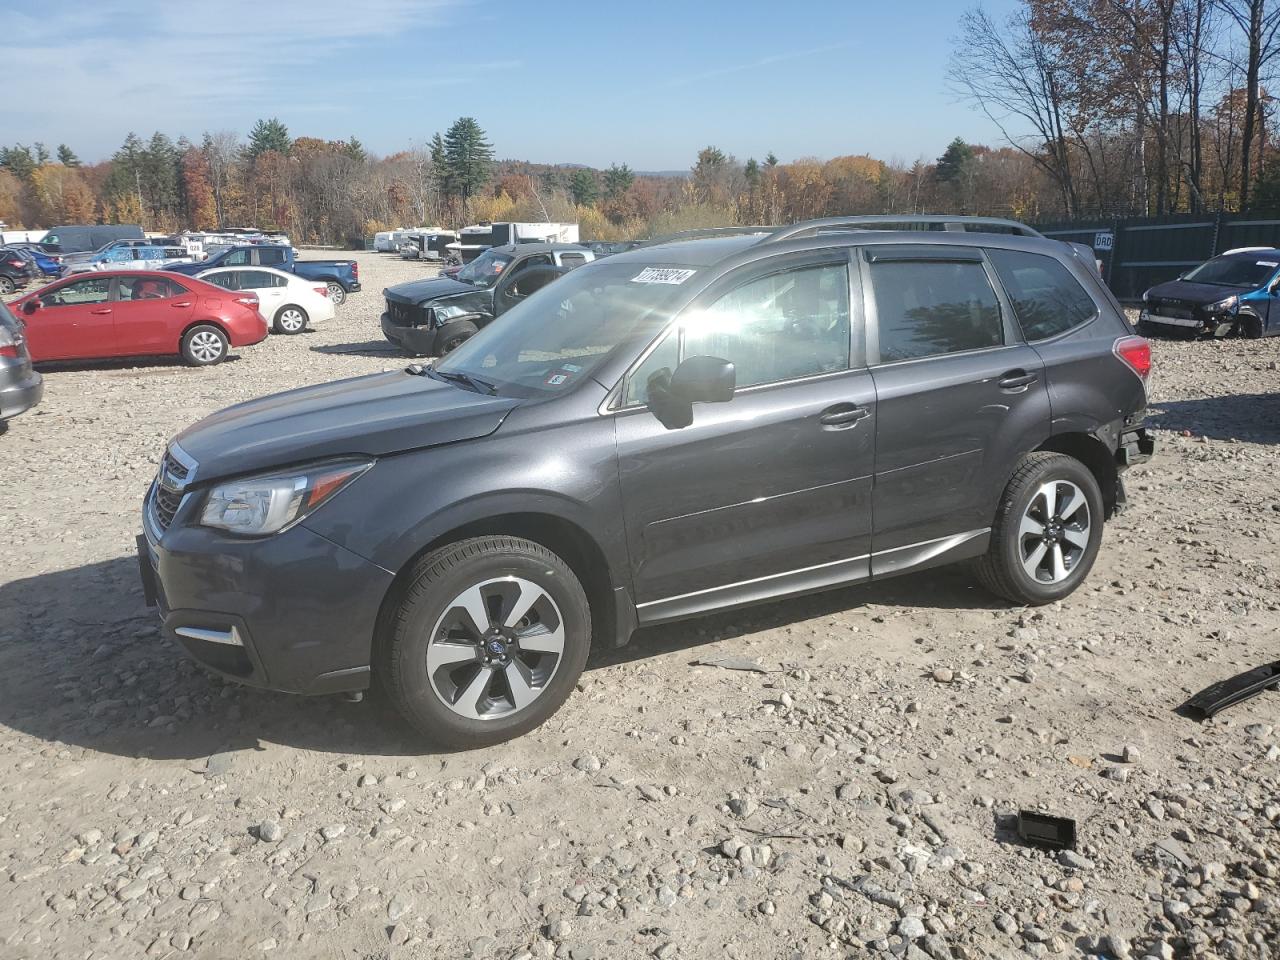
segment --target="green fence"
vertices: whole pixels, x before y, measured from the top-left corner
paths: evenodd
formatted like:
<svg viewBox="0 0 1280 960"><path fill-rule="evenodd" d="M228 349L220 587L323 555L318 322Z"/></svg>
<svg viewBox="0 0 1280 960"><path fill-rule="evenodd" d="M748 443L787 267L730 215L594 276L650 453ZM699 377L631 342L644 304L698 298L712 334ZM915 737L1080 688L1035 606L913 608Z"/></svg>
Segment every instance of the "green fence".
<svg viewBox="0 0 1280 960"><path fill-rule="evenodd" d="M1280 247L1280 220L1257 214L1184 214L1157 218L1105 219L1051 223L1036 226L1047 237L1089 245L1102 262L1104 278L1119 300L1129 302L1139 301L1144 291L1155 284L1173 279L1215 255L1240 247Z"/></svg>

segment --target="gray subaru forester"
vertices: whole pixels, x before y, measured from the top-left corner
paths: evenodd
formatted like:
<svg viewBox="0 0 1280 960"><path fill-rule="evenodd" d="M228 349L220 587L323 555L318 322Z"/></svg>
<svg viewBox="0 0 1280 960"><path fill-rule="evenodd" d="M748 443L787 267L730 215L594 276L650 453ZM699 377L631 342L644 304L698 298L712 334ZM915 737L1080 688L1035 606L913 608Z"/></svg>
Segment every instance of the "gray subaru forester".
<svg viewBox="0 0 1280 960"><path fill-rule="evenodd" d="M1101 546L1103 524L1124 502L1121 470L1150 457L1154 443L1143 425L1150 355L1087 259L1065 243L962 224L937 231L866 230L853 218L636 249L583 266L534 294L436 363L291 391L222 410L175 437L146 498L139 559L148 596L160 605L165 632L203 665L243 683L299 693L359 692L376 680L411 724L441 745L480 746L520 735L546 720L568 698L594 644L623 645L637 627L967 560L985 587L1018 604L1044 604L1070 595L1087 575Z"/></svg>

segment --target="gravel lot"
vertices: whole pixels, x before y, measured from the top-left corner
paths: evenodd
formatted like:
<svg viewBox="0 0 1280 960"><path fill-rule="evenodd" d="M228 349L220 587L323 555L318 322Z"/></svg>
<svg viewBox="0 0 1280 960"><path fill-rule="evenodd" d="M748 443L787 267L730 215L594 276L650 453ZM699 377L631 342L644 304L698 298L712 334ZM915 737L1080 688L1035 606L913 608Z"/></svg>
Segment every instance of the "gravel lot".
<svg viewBox="0 0 1280 960"><path fill-rule="evenodd" d="M0 712L0 956L7 958L191 957L802 958L888 953L912 959L1094 953L1110 957L1272 957L1280 930L1280 696L1272 691L1200 725L1172 713L1192 691L1280 656L1280 341L1158 342L1153 407L1160 443L1156 460L1129 473L1130 509L1111 525L1090 582L1067 602L1036 610L1010 609L972 586L964 571L945 570L643 632L627 650L596 657L565 709L534 735L480 753L426 754L383 707L246 691L208 676L163 642L140 594L133 547L141 500L167 437L212 410L272 391L401 365L377 329L382 287L428 271L385 255L360 254L364 292L352 296L334 321L300 337L274 337L204 371L164 361L48 370L44 403L1 437ZM1018 845L1009 816L1023 806L1076 818L1080 850L1058 856ZM756 670L690 665L694 659L731 656Z"/></svg>

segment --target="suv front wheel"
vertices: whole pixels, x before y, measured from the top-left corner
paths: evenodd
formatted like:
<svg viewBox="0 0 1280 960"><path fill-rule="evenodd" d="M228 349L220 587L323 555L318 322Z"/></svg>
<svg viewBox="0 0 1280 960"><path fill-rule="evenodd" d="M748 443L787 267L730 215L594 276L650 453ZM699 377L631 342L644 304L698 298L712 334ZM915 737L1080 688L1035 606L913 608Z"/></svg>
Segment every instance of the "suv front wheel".
<svg viewBox="0 0 1280 960"><path fill-rule="evenodd" d="M580 582L565 562L538 543L510 537L485 537L460 541L429 554L417 563L383 635L376 670L396 709L429 740L450 748L479 748L522 735L547 720L569 697L587 661L591 632L589 603Z"/></svg>
<svg viewBox="0 0 1280 960"><path fill-rule="evenodd" d="M1060 599L1073 592L1089 573L1101 545L1103 521L1102 496L1095 477L1085 465L1068 455L1037 451L1024 457L1006 488L995 519L988 551L977 563L978 579L993 593L1020 604L1041 605Z"/></svg>

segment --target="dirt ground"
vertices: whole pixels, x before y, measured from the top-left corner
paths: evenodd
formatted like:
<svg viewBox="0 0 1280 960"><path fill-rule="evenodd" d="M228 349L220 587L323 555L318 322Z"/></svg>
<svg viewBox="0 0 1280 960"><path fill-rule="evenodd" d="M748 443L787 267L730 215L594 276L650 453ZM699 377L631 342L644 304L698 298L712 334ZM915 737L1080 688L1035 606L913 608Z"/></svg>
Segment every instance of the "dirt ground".
<svg viewBox="0 0 1280 960"><path fill-rule="evenodd" d="M1194 690L1280 656L1280 341L1157 342L1152 402L1158 457L1128 474L1129 509L1111 524L1089 582L1065 603L1015 610L980 591L962 569L938 571L646 631L624 650L595 657L576 694L549 724L520 740L476 753L427 753L378 703L298 698L241 689L205 674L159 638L154 615L144 607L133 554L141 502L167 438L212 410L268 392L403 365L378 331L382 287L430 272L386 255L359 254L364 290L312 333L271 339L210 370L159 361L47 370L44 403L12 422L0 445L0 958L272 957L365 958L805 958L883 953L910 958L1041 956L1270 957L1280 934L1280 693L1268 692L1201 725L1172 712ZM1079 849L1056 856L1018 844L1011 820L1018 808L1037 808L1078 821ZM691 663L726 655L755 662L753 671Z"/></svg>

